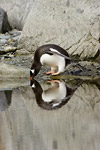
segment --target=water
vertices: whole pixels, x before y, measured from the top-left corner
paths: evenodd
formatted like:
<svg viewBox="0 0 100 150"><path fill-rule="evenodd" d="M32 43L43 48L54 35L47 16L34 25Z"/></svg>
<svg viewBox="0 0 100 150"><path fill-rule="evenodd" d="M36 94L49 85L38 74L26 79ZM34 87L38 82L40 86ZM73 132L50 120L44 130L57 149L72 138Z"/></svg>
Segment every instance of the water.
<svg viewBox="0 0 100 150"><path fill-rule="evenodd" d="M16 85L13 89L10 84L10 88L1 88L0 93L0 150L99 150L100 148L100 89L99 82L87 81L85 82L81 80L66 80L66 82L57 80L53 81L39 82L35 81L31 82L31 87L29 83L23 86Z"/></svg>

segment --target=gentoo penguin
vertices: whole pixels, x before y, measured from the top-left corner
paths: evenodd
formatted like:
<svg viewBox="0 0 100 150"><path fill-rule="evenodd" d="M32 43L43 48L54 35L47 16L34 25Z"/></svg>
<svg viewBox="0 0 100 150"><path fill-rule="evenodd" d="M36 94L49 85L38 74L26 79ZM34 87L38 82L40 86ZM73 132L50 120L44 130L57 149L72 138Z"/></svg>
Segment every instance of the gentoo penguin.
<svg viewBox="0 0 100 150"><path fill-rule="evenodd" d="M67 51L60 47L60 46L52 44L46 44L48 45L44 45L38 48L35 52L34 57L34 61L31 67L30 73L31 79L32 81L32 77L33 78L37 75L40 70L42 65L46 65L51 67L51 71L45 73L48 74L57 75L65 71L66 67L71 61L72 60L68 53L67 52ZM58 69L58 70L56 73L55 70Z"/></svg>
<svg viewBox="0 0 100 150"><path fill-rule="evenodd" d="M77 89L82 83L83 82L79 82L75 87L70 87L63 81L57 80L53 80L46 83L47 85L48 83L51 84L51 87L47 88L48 89L43 89L43 88L37 81L33 79L32 81L31 79L31 86L33 90L33 91L35 94L37 104L44 109L51 110L57 109L62 107L63 106L68 103L69 99L70 100L74 93Z"/></svg>

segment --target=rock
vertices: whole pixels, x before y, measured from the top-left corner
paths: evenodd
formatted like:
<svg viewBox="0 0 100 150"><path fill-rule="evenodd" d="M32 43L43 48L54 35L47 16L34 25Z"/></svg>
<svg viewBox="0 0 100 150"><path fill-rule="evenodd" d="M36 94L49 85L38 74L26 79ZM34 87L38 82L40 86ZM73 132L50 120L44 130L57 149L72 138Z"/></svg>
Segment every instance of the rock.
<svg viewBox="0 0 100 150"><path fill-rule="evenodd" d="M22 33L16 30L13 30L8 33L4 34L0 34L0 55L2 55L8 53L15 52L17 49L18 44L18 40L21 34Z"/></svg>
<svg viewBox="0 0 100 150"><path fill-rule="evenodd" d="M97 40L99 40L100 36L100 32L99 34L100 30L99 32L100 28L100 20L96 20L93 25L90 31L92 36L93 37Z"/></svg>
<svg viewBox="0 0 100 150"><path fill-rule="evenodd" d="M18 41L16 40L12 45L12 46L17 47L18 45Z"/></svg>
<svg viewBox="0 0 100 150"><path fill-rule="evenodd" d="M30 76L29 72L30 73L29 69L21 68L23 67L17 67L13 65L3 64L5 63L0 63L0 79L4 78L8 79L7 78L9 79L10 78L14 79L19 78L24 78L22 79L27 78L31 77Z"/></svg>
<svg viewBox="0 0 100 150"><path fill-rule="evenodd" d="M29 51L28 51L25 49L21 49L17 50L15 54L16 56L19 55L29 55L30 54Z"/></svg>
<svg viewBox="0 0 100 150"><path fill-rule="evenodd" d="M100 64L97 68L97 70L100 70Z"/></svg>
<svg viewBox="0 0 100 150"><path fill-rule="evenodd" d="M7 41L6 39L5 39L0 39L0 45L2 45L8 42Z"/></svg>
<svg viewBox="0 0 100 150"><path fill-rule="evenodd" d="M73 55L75 56L75 55L80 57L82 59L86 59L95 57L98 52L99 48L100 48L100 44L98 40L97 40L93 37L92 37L91 33L86 34L83 38L79 40L79 41L69 48L69 52Z"/></svg>
<svg viewBox="0 0 100 150"><path fill-rule="evenodd" d="M12 52L14 52L16 49L16 47L11 46L8 46L4 47L4 49L5 53Z"/></svg>
<svg viewBox="0 0 100 150"><path fill-rule="evenodd" d="M0 9L0 33L5 33L11 30L12 29L8 21L7 13L1 8Z"/></svg>
<svg viewBox="0 0 100 150"><path fill-rule="evenodd" d="M98 50L99 46L98 36L99 32L99 25L100 19L99 15L100 11L98 6L100 6L99 0L95 1L94 0L90 0L89 2L86 0L84 2L79 0L76 1L72 0L66 4L66 0L61 1L59 0L55 2L53 1L48 2L47 0L43 1L38 0L34 2L34 5L31 10L26 20L19 43L22 47L27 49L30 53L31 52L35 51L40 45L51 43L57 44L68 50L68 52L72 55L77 55L81 58L84 59L82 58L94 57L96 54ZM95 23L96 20L99 23ZM93 41L95 41L95 46L93 42ZM96 26L98 28L95 30Z"/></svg>
<svg viewBox="0 0 100 150"><path fill-rule="evenodd" d="M17 79L13 78L2 78L2 80L0 80L0 91L3 90L11 89L16 88L22 86L30 85L30 80L28 80L28 78L20 78L22 79L18 78L20 79L16 78ZM31 78L29 78L29 79L30 79ZM1 95L0 94L0 96L1 96Z"/></svg>
<svg viewBox="0 0 100 150"><path fill-rule="evenodd" d="M0 55L1 55L11 52L15 52L16 48L17 47L9 46L5 46L4 49L0 50Z"/></svg>
<svg viewBox="0 0 100 150"><path fill-rule="evenodd" d="M31 9L34 5L34 1L36 0L28 0L30 1L24 0L17 0L19 1L13 0L14 1L10 0L9 0L9 4L7 0L3 1L5 0L0 0L0 7L1 7L5 10L6 10L9 17L9 20L12 27L17 29L22 30L23 27L27 17Z"/></svg>
<svg viewBox="0 0 100 150"><path fill-rule="evenodd" d="M0 39L6 39L6 40L10 38L10 35L6 34L0 34Z"/></svg>
<svg viewBox="0 0 100 150"><path fill-rule="evenodd" d="M23 29L22 34L19 41L21 48L33 53L40 45L51 43L57 44L61 46L65 49L72 55L74 55L79 57L82 59L86 58L85 59L93 57L97 54L98 50L100 47L99 39L100 31L100 4L99 0L88 0L90 1L85 0L83 1L79 0L73 1L75 0L62 0L54 1L52 0L48 2L48 0L43 1L39 0L38 1L32 0L28 1L18 0L18 2L14 1L13 2L10 0L8 5L7 0L3 1L4 0L1 0L0 5L0 6L6 10L9 15L9 19L13 27L21 29ZM22 6L21 9L17 6Z"/></svg>

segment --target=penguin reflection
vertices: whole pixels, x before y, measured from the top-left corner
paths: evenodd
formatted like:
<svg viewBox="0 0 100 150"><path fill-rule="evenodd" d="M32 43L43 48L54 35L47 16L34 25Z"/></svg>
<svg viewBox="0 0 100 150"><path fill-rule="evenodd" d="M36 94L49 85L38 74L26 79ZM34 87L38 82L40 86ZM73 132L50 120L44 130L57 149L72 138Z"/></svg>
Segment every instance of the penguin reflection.
<svg viewBox="0 0 100 150"><path fill-rule="evenodd" d="M47 85L48 83L52 85L51 87L45 90L43 90L43 89L39 83L35 80L32 80L31 83L32 88L35 94L36 100L38 105L43 108L48 110L52 110L55 109L60 108L67 103L68 103L68 102L76 90L78 86L74 88L71 88L67 86L65 82L57 80L47 81Z"/></svg>

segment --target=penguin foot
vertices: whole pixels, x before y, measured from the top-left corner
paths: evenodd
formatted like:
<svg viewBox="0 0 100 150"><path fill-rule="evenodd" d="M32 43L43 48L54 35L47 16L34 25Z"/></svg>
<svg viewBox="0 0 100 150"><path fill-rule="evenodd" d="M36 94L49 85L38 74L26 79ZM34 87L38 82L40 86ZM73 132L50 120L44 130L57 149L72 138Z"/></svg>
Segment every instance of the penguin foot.
<svg viewBox="0 0 100 150"><path fill-rule="evenodd" d="M52 73L52 75L58 75L62 72L59 71L55 73Z"/></svg>
<svg viewBox="0 0 100 150"><path fill-rule="evenodd" d="M47 75L52 74L55 72L53 71L50 71L46 72Z"/></svg>
<svg viewBox="0 0 100 150"><path fill-rule="evenodd" d="M50 81L50 80L46 82L48 83L52 83L53 84L57 83L60 84L62 82L58 80L52 80Z"/></svg>

